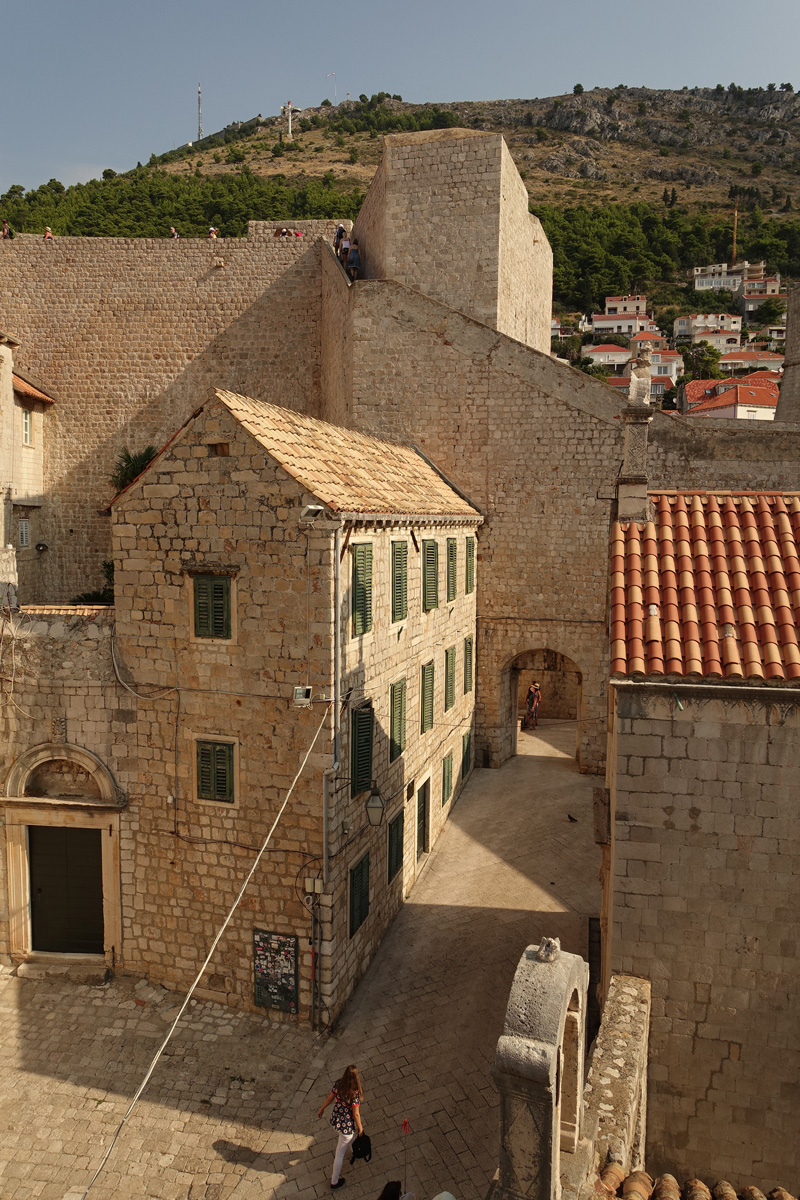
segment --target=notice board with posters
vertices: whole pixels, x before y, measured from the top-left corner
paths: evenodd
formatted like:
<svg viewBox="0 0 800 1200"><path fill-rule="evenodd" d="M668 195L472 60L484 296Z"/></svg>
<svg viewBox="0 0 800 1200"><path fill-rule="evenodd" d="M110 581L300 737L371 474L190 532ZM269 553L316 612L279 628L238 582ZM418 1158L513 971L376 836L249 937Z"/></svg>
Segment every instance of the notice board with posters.
<svg viewBox="0 0 800 1200"><path fill-rule="evenodd" d="M298 939L295 935L285 934L254 929L254 1001L256 1005L293 1013L298 1012Z"/></svg>

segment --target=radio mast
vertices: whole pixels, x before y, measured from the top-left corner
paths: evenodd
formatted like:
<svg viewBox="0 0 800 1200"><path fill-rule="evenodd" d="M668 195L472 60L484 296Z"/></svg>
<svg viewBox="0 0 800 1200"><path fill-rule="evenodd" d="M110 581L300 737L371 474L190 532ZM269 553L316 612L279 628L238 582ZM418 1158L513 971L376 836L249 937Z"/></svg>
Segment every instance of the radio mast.
<svg viewBox="0 0 800 1200"><path fill-rule="evenodd" d="M198 86L198 130L197 139L198 141L202 140L203 136L201 104L201 88L199 83Z"/></svg>

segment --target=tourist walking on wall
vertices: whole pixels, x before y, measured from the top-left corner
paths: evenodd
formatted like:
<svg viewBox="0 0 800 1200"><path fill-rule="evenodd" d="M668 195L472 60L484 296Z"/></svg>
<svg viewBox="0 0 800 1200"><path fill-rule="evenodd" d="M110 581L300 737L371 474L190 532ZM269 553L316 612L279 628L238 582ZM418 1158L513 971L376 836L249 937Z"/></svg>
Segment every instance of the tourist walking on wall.
<svg viewBox="0 0 800 1200"><path fill-rule="evenodd" d="M360 1114L360 1106L363 1096L359 1075L356 1065L350 1065L346 1069L340 1079L334 1083L326 1100L318 1111L318 1118L321 1118L326 1108L333 1103L333 1111L329 1122L337 1129L339 1136L335 1153L331 1178L331 1189L336 1190L347 1182L339 1177L346 1152L357 1134L364 1134Z"/></svg>
<svg viewBox="0 0 800 1200"><path fill-rule="evenodd" d="M179 239L181 235L179 234L175 228L171 226L169 233L170 239Z"/></svg>
<svg viewBox="0 0 800 1200"><path fill-rule="evenodd" d="M339 257L342 264L346 269L349 252L351 244L349 235L345 231L339 241Z"/></svg>
<svg viewBox="0 0 800 1200"><path fill-rule="evenodd" d="M340 223L337 227L334 236L333 244L335 253L338 257L341 239L345 234L345 227Z"/></svg>
<svg viewBox="0 0 800 1200"><path fill-rule="evenodd" d="M45 243L50 242L54 242L54 237L52 233L51 229L48 225L43 236L43 240Z"/></svg>
<svg viewBox="0 0 800 1200"><path fill-rule="evenodd" d="M2 218L2 240L13 239L15 235L13 230L10 226L7 218Z"/></svg>
<svg viewBox="0 0 800 1200"><path fill-rule="evenodd" d="M358 279L360 270L362 265L360 252L357 239L353 239L347 258L346 269L351 280L354 281Z"/></svg>

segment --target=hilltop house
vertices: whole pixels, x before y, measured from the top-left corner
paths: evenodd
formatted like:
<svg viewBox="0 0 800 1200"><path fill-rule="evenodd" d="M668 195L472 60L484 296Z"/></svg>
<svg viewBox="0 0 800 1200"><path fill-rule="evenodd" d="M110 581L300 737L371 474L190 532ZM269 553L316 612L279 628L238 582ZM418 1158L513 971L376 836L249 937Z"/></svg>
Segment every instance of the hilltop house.
<svg viewBox="0 0 800 1200"><path fill-rule="evenodd" d="M729 267L727 263L713 264L693 268L694 289L698 291L719 290L726 290L735 291L743 280L752 280L763 279L766 265L764 261L752 264L745 260Z"/></svg>

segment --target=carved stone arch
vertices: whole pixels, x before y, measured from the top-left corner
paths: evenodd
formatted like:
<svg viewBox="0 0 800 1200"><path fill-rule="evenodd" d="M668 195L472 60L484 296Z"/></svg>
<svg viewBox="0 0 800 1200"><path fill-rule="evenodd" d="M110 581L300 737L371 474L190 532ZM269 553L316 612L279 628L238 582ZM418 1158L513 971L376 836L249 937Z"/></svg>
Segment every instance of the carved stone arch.
<svg viewBox="0 0 800 1200"><path fill-rule="evenodd" d="M586 1000L590 968L579 956L561 952L558 942L545 938L540 947L528 946L516 971L492 1073L501 1098L500 1182L495 1195L501 1200L557 1200L560 1195L560 1153L575 1151L581 1132L583 1104Z"/></svg>
<svg viewBox="0 0 800 1200"><path fill-rule="evenodd" d="M65 761L76 765L91 777L94 795L75 798L100 806L120 807L122 800L122 795L109 769L97 755L87 749L67 743L43 743L26 751L16 759L8 773L5 785L6 799L19 798L33 799L25 795L30 781L38 768L49 762Z"/></svg>

